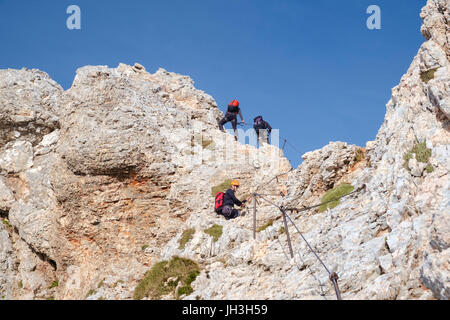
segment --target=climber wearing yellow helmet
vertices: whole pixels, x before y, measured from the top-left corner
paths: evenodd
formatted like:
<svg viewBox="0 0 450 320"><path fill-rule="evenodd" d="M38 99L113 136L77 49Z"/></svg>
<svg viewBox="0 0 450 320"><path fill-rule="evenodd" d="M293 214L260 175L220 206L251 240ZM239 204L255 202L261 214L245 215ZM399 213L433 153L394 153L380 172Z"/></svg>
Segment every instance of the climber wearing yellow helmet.
<svg viewBox="0 0 450 320"><path fill-rule="evenodd" d="M247 201L247 200L240 201L240 200L236 198L235 193L238 189L240 185L239 181L235 180L234 179L231 183L231 189L229 189L225 192L224 197L223 204L222 213L227 220L236 218L242 215L238 210L234 209L234 205L240 206L243 207Z"/></svg>

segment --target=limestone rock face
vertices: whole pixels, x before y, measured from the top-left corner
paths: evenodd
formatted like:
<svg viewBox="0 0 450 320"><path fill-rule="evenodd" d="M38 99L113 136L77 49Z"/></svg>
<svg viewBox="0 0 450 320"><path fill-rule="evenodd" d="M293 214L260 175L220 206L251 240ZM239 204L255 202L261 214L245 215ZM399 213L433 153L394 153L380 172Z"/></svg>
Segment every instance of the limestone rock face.
<svg viewBox="0 0 450 320"><path fill-rule="evenodd" d="M258 148L234 141L233 136L218 130L217 121L222 115L213 98L195 87L192 78L160 69L154 74L148 73L142 65L88 66L79 69L71 88L65 91L46 74L37 70L0 70L0 298L9 299L132 299L135 288L155 263L177 256L192 259L201 265L201 273L192 284L193 292L181 299L336 299L329 275L306 245L305 238L331 271L339 274L339 286L344 299L448 299L450 295L450 237L449 201L450 179L449 54L448 1L430 0L422 11L424 43L387 103L385 120L375 139L362 148L342 142L332 142L323 148L304 154L302 164L294 170L277 146L264 144ZM240 179L242 186L236 195L243 200L257 191L260 196L256 205L256 238L253 233L253 201L240 210L242 215L232 221L214 213L213 187L226 184L228 179ZM344 198L333 209L298 211L320 202L324 194L343 183L351 184L357 192ZM287 231L280 211L273 204L289 209ZM294 256L290 256L286 230L290 236ZM211 227L221 231L213 237L209 231Z"/></svg>
<svg viewBox="0 0 450 320"><path fill-rule="evenodd" d="M289 179L286 183L288 187L288 193L290 198L296 198L297 200L290 203L290 206L312 204L318 201L317 196L323 194L323 192L333 188L344 176L347 178L350 170L356 169L358 162L361 161L364 153L363 149L356 146L341 142L332 142L321 149L306 153L302 157L304 161L302 164L293 174L289 175Z"/></svg>
<svg viewBox="0 0 450 320"><path fill-rule="evenodd" d="M14 273L13 268L14 260L12 256L13 254L13 248L7 232L2 223L0 226L0 271L2 275L0 278L0 291L5 298L12 299L13 295L11 291L14 284Z"/></svg>
<svg viewBox="0 0 450 320"><path fill-rule="evenodd" d="M448 57L450 50L449 22L450 16L450 4L445 0L436 0L434 1L428 1L427 5L422 9L420 16L423 20L423 24L421 30L422 33L427 40L431 40L437 44L441 47Z"/></svg>
<svg viewBox="0 0 450 320"><path fill-rule="evenodd" d="M249 186L255 181L266 176L254 171L276 172L292 168L279 149L268 145L257 151L254 147L238 144L232 137L217 130L217 121L222 115L212 97L194 87L191 78L162 70L150 75L141 65L127 66L122 64L115 68L100 66L89 66L79 69L71 88L64 92L45 75L37 71L3 71L2 114L23 113L22 109L15 111L12 106L30 105L32 111L26 121L27 131L22 131L25 119L8 116L9 130L20 134L5 132L0 155L0 211L6 227L2 232L2 291L7 297L25 299L44 298L81 299L101 281L113 284L126 283L124 288L104 293L109 298L131 298L134 287L148 268L159 256L161 250L177 233L188 217L196 212L208 212L212 209L211 187L231 178L247 179ZM30 102L18 94L25 89L16 89L16 83L33 87ZM37 100L44 95L50 100ZM56 278L59 286L51 286ZM38 75L44 80L36 83Z"/></svg>
<svg viewBox="0 0 450 320"><path fill-rule="evenodd" d="M18 173L26 170L32 167L33 163L33 151L32 144L27 141L16 141L13 143L9 143L4 147L4 151L0 160L0 169L8 173Z"/></svg>
<svg viewBox="0 0 450 320"><path fill-rule="evenodd" d="M44 135L56 129L59 125L58 111L60 106L60 99L63 89L44 72L37 70L13 70L10 69L6 70L0 70L0 104L1 108L0 117L0 137L1 147L7 143L18 139L30 142L34 145L38 143Z"/></svg>
<svg viewBox="0 0 450 320"><path fill-rule="evenodd" d="M14 196L10 189L6 186L5 182L3 177L0 177L0 211L7 212L11 207L14 202Z"/></svg>

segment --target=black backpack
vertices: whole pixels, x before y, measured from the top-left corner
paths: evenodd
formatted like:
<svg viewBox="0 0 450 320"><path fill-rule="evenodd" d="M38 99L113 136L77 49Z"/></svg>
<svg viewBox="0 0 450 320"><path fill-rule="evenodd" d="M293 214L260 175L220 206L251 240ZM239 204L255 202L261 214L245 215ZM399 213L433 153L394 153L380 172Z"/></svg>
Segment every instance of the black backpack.
<svg viewBox="0 0 450 320"><path fill-rule="evenodd" d="M258 117L254 118L254 125L259 126L263 125L264 123L262 116L256 116Z"/></svg>
<svg viewBox="0 0 450 320"><path fill-rule="evenodd" d="M259 117L254 118L254 128L257 129L267 129L266 124L267 123L263 120L262 116L257 116Z"/></svg>

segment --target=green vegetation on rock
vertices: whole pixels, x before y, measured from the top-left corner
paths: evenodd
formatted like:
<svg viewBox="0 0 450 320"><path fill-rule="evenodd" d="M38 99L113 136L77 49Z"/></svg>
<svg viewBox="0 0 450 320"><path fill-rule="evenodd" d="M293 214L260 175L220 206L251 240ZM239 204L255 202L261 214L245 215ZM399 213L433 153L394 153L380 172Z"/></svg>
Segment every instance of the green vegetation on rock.
<svg viewBox="0 0 450 320"><path fill-rule="evenodd" d="M49 288L50 289L54 288L59 286L59 284L58 280L54 280L56 281L53 281Z"/></svg>
<svg viewBox="0 0 450 320"><path fill-rule="evenodd" d="M413 158L413 154L415 154L415 158L418 162L427 163L432 154L432 150L426 147L426 142L421 142L423 143L418 143L408 152L404 155L404 163L403 165L405 169L410 170L409 165L408 167L409 160ZM427 166L427 172L430 170Z"/></svg>
<svg viewBox="0 0 450 320"><path fill-rule="evenodd" d="M182 250L184 249L186 244L192 239L195 232L195 229L193 228L189 228L191 229L188 229L183 232L179 241L179 249Z"/></svg>
<svg viewBox="0 0 450 320"><path fill-rule="evenodd" d="M148 297L152 299L159 299L163 296L172 293L178 298L184 294L189 294L193 292L191 284L200 273L200 268L197 263L191 260L175 256L169 261L162 261L156 264L146 273L144 278L135 289L133 296L134 299L139 300L145 297ZM179 289L175 292L176 288L181 281Z"/></svg>
<svg viewBox="0 0 450 320"><path fill-rule="evenodd" d="M87 298L90 296L95 294L96 292L96 291L92 289L90 290L89 291L86 295L86 299Z"/></svg>
<svg viewBox="0 0 450 320"><path fill-rule="evenodd" d="M355 161L358 162L359 162L365 159L365 150L363 148L359 148L356 150Z"/></svg>
<svg viewBox="0 0 450 320"><path fill-rule="evenodd" d="M183 295L188 295L192 293L193 292L193 288L191 287L191 283L195 280L200 273L200 271L199 270L195 270L191 272L190 272L187 277L186 280L186 285L179 287L178 291L177 292L177 298Z"/></svg>
<svg viewBox="0 0 450 320"><path fill-rule="evenodd" d="M410 169L408 164L410 159L414 158L413 157L413 153L411 152L407 152L404 156L404 158L403 156L404 162L403 167L407 170L409 171Z"/></svg>
<svg viewBox="0 0 450 320"><path fill-rule="evenodd" d="M223 226L215 224L211 228L204 230L205 233L213 237L213 241L215 242L219 241L218 240L221 236L223 232Z"/></svg>
<svg viewBox="0 0 450 320"><path fill-rule="evenodd" d="M427 163L432 154L432 150L427 148L426 146L426 142L422 142L415 145L413 149L411 151L416 154L416 159L418 162Z"/></svg>
<svg viewBox="0 0 450 320"><path fill-rule="evenodd" d="M3 218L5 219L2 219L3 224L9 228L13 227L12 226L7 219Z"/></svg>
<svg viewBox="0 0 450 320"><path fill-rule="evenodd" d="M257 232L260 232L268 228L268 227L273 225L274 219L270 219L269 221L262 226L260 226L257 230Z"/></svg>
<svg viewBox="0 0 450 320"><path fill-rule="evenodd" d="M226 190L231 188L231 185L232 179L227 179L220 184L216 186L212 187L211 192L212 197L215 197L218 192L223 192Z"/></svg>
<svg viewBox="0 0 450 320"><path fill-rule="evenodd" d="M332 189L325 193L321 200L321 203L324 203L340 197L344 196L348 194L354 190L354 187L350 184L344 183ZM319 207L319 212L324 212L328 208L332 209L340 204L340 199L333 201L325 204Z"/></svg>
<svg viewBox="0 0 450 320"><path fill-rule="evenodd" d="M204 139L202 136L202 148L205 149L210 149L210 150L214 148L215 146L215 144L213 140Z"/></svg>
<svg viewBox="0 0 450 320"><path fill-rule="evenodd" d="M431 80L434 79L434 75L438 68L434 68L423 72L421 72L420 76L423 82L427 83Z"/></svg>

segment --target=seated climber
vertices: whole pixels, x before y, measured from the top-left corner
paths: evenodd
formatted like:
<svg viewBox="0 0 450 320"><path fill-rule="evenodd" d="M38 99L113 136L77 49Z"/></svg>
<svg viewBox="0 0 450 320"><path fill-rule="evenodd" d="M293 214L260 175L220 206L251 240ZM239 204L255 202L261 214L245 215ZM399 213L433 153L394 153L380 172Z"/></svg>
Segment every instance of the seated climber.
<svg viewBox="0 0 450 320"><path fill-rule="evenodd" d="M223 127L225 123L230 122L232 123L232 126L234 131L235 137L236 142L237 140L237 115L239 114L241 121L242 124L245 124L241 111L239 107L239 102L236 100L234 100L229 103L227 111L224 118L219 122L219 129L224 132L225 132L224 127Z"/></svg>
<svg viewBox="0 0 450 320"><path fill-rule="evenodd" d="M260 140L264 142L269 143L269 135L271 134L272 128L268 122L264 121L262 116L258 116L254 118L254 126L253 126L256 132L258 140Z"/></svg>
<svg viewBox="0 0 450 320"><path fill-rule="evenodd" d="M244 207L247 200L240 201L240 200L236 198L235 193L238 189L240 185L239 181L235 180L233 180L231 184L231 189L229 189L225 192L224 197L222 211L222 213L226 219L227 220L234 219L242 215L238 210L234 209L234 205Z"/></svg>

